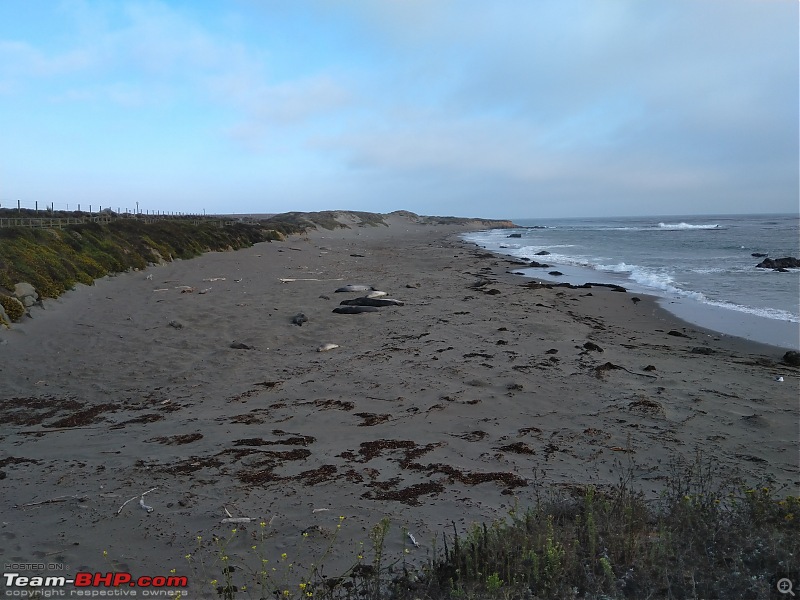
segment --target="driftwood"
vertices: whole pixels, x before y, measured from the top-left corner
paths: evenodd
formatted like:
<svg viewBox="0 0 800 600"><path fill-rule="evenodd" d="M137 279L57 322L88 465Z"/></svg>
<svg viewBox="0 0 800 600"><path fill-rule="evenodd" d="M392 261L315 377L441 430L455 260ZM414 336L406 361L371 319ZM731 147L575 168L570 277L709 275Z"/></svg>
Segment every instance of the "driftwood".
<svg viewBox="0 0 800 600"><path fill-rule="evenodd" d="M311 278L279 278L280 283L285 283L301 281L342 281L344 278L327 279Z"/></svg>
<svg viewBox="0 0 800 600"><path fill-rule="evenodd" d="M71 499L84 500L85 498L84 496L74 495L68 496L62 496L54 498L41 501L33 502L20 505L14 505L15 508L24 508L43 505L48 504L64 502Z"/></svg>
<svg viewBox="0 0 800 600"><path fill-rule="evenodd" d="M230 517L228 518L224 518L219 522L223 524L229 523L238 524L245 523L249 523L258 519L254 517Z"/></svg>
<svg viewBox="0 0 800 600"><path fill-rule="evenodd" d="M155 487L138 495L131 498L123 503L119 508L116 514L118 516L126 505L131 502L140 497L139 505L149 513L154 510L152 507L148 506L144 503L144 496L158 489L159 488Z"/></svg>

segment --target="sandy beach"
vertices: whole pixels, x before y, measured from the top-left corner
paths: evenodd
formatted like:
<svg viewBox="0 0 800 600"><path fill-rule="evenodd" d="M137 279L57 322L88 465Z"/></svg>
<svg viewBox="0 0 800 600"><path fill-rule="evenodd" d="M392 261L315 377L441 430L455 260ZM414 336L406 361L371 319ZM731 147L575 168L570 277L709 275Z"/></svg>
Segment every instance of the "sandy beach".
<svg viewBox="0 0 800 600"><path fill-rule="evenodd" d="M245 565L258 561L249 548L266 534L272 562L284 552L300 571L336 537L331 566L350 564L375 523L390 517L387 551L421 561L445 531L503 517L516 506L523 508L548 489L613 484L628 472L645 494L657 496L675 460L693 460L698 451L725 475L798 493L797 419L798 369L780 363L784 350L693 328L659 308L653 299L603 288L545 287L511 273L519 265L459 240L463 226L419 225L396 215L384 226L317 231L235 252L220 252L104 279L32 309L32 318L0 333L0 484L3 492L0 555L5 563L63 563L65 572L119 570L141 575L187 574L192 598L211 594L207 581L220 575L220 549ZM340 301L364 295L334 291L345 284L367 284L405 303L362 314L333 314ZM249 523L222 523L230 517L255 519ZM301 326L291 321L299 312L308 318ZM323 343L339 346L320 353Z"/></svg>

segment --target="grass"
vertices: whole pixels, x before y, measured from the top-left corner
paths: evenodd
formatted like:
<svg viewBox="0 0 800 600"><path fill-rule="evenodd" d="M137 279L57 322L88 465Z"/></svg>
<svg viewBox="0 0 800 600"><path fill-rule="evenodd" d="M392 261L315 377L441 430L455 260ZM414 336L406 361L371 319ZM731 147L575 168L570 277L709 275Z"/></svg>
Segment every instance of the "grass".
<svg viewBox="0 0 800 600"><path fill-rule="evenodd" d="M16 227L0 229L0 287L12 291L15 283L26 281L33 285L41 296L55 298L78 283L91 284L93 280L107 274L145 268L150 264L165 260L191 258L207 251L243 248L275 236L263 228L239 224L222 227L211 222L196 224L188 221L166 220L148 223L134 219L121 219L107 223L87 223L67 226L63 229L49 229Z"/></svg>
<svg viewBox="0 0 800 600"><path fill-rule="evenodd" d="M208 251L240 249L262 241L283 240L286 235L299 234L319 227L329 230L350 227L338 220L342 216L355 218L354 222L360 226L386 226L385 215L358 211L324 211L308 213L294 212L279 214L259 221L242 223L231 220L223 221L213 217L138 218L129 216L124 218L110 212L103 213L113 220L107 223L89 222L64 226L60 229L17 227L0 228L0 292L13 290L15 283L29 282L42 297L55 298L79 283L90 285L95 279L109 274L145 268L152 263L191 258ZM87 213L77 212L0 209L1 217L62 217L85 218ZM473 223L472 219L420 217L411 213L396 213L428 223ZM504 226L508 222L482 221L487 226Z"/></svg>
<svg viewBox="0 0 800 600"><path fill-rule="evenodd" d="M768 486L748 487L724 477L699 457L692 463L672 466L662 496L649 499L636 491L629 467L616 485L603 488L590 485L548 489L539 481L535 504L522 511L517 507L504 518L489 524L474 524L466 533L442 533L440 550L434 549L423 563L411 565L405 556L389 557L384 544L393 529L386 518L371 531L366 549L362 545L349 568L337 576L324 576L324 558L347 550L337 546L335 532L321 557L303 570L283 556L259 578L240 566L248 561L222 549L225 567L214 581L217 594L224 599L245 598L415 599L448 600L484 599L745 598L768 598L777 574L800 570L800 497L782 494ZM265 561L262 547L253 545L261 561ZM405 540L408 532L394 528Z"/></svg>

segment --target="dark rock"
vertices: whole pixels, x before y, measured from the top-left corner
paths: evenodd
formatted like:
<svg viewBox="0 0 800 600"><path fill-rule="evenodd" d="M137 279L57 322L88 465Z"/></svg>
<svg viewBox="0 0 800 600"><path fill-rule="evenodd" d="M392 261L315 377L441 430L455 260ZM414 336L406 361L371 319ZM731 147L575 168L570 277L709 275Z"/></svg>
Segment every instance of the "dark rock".
<svg viewBox="0 0 800 600"><path fill-rule="evenodd" d="M631 300L634 304L640 303L641 299L637 297L632 297Z"/></svg>
<svg viewBox="0 0 800 600"><path fill-rule="evenodd" d="M675 330L671 330L666 334L677 337L689 338L689 336L679 331Z"/></svg>
<svg viewBox="0 0 800 600"><path fill-rule="evenodd" d="M173 320L168 323L168 325L176 329L181 329L184 327L183 326L180 322Z"/></svg>
<svg viewBox="0 0 800 600"><path fill-rule="evenodd" d="M323 294L319 296L320 299L329 300L330 300L330 297L324 294Z"/></svg>
<svg viewBox="0 0 800 600"><path fill-rule="evenodd" d="M592 342L587 342L582 346L587 350L594 351L601 353L605 351L598 345Z"/></svg>
<svg viewBox="0 0 800 600"><path fill-rule="evenodd" d="M549 268L549 265L535 261L531 261L528 266L532 267L541 268Z"/></svg>
<svg viewBox="0 0 800 600"><path fill-rule="evenodd" d="M715 353L716 352L712 349L707 347L694 347L689 351L692 353L706 355L710 355Z"/></svg>
<svg viewBox="0 0 800 600"><path fill-rule="evenodd" d="M657 368L653 365L649 365L645 367L642 369L645 371L655 371L656 369Z"/></svg>
<svg viewBox="0 0 800 600"><path fill-rule="evenodd" d="M295 324L299 326L303 326L301 325L309 320L308 319L303 313L299 313L293 317L291 321L294 325Z"/></svg>
<svg viewBox="0 0 800 600"><path fill-rule="evenodd" d="M523 234L519 233L513 233L507 236L509 238L521 238Z"/></svg>
<svg viewBox="0 0 800 600"><path fill-rule="evenodd" d="M8 476L7 475L5 471L0 471L0 480L4 479Z"/></svg>
<svg viewBox="0 0 800 600"><path fill-rule="evenodd" d="M365 257L364 255L360 254L350 254L351 257L357 257L361 258Z"/></svg>
<svg viewBox="0 0 800 600"><path fill-rule="evenodd" d="M761 258L769 256L765 253L752 253L751 256L754 257L759 257Z"/></svg>
<svg viewBox="0 0 800 600"><path fill-rule="evenodd" d="M800 260L793 257L783 257L785 258L774 259L766 258L755 267L759 268L775 269L784 268L800 268Z"/></svg>
<svg viewBox="0 0 800 600"><path fill-rule="evenodd" d="M233 349L242 349L247 350L255 348L253 347L248 345L240 342L233 342L235 343L231 343L229 347Z"/></svg>
<svg viewBox="0 0 800 600"><path fill-rule="evenodd" d="M558 350L556 349L550 349L546 351L546 354L554 354L558 353Z"/></svg>
<svg viewBox="0 0 800 600"><path fill-rule="evenodd" d="M800 352L794 351L787 351L784 355L782 360L786 364L791 366L800 367Z"/></svg>
<svg viewBox="0 0 800 600"><path fill-rule="evenodd" d="M487 290L485 293L489 295L496 295L501 294L500 290L496 289L489 289L491 290Z"/></svg>
<svg viewBox="0 0 800 600"><path fill-rule="evenodd" d="M541 251L537 252L533 255L541 256L550 255L550 252L546 251Z"/></svg>
<svg viewBox="0 0 800 600"><path fill-rule="evenodd" d="M779 272L785 273L790 272L787 268L779 267L781 268L774 269L774 271Z"/></svg>
<svg viewBox="0 0 800 600"><path fill-rule="evenodd" d="M550 271L548 274L552 276L562 276L563 274L562 272L558 271Z"/></svg>

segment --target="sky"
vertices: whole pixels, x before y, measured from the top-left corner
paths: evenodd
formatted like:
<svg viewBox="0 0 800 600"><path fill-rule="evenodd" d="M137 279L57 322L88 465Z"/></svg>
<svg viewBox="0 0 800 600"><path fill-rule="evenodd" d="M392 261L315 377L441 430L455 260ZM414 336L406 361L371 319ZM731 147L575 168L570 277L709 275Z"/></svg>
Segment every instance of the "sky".
<svg viewBox="0 0 800 600"><path fill-rule="evenodd" d="M573 217L799 212L798 1L787 0L381 0L0 0L0 205L51 205L57 209L103 207L200 213L266 213L338 209L502 218Z"/></svg>

